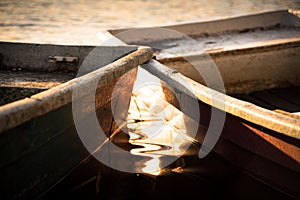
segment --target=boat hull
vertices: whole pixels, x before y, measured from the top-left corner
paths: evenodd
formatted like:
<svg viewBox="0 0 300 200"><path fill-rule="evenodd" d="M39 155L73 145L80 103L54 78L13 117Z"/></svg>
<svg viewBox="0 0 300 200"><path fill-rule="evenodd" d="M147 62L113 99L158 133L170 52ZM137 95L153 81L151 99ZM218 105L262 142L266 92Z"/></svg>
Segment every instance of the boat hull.
<svg viewBox="0 0 300 200"><path fill-rule="evenodd" d="M249 122L239 117L234 116L226 112L226 116L224 126L217 142L213 148L212 151L220 155L224 158L235 164L239 168L260 180L276 188L293 197L300 197L298 186L300 175L300 141L293 141L289 138L280 136L282 134L266 129L266 128ZM223 115L217 113L224 113L224 111L219 110L208 105L199 100L198 103L200 112L199 131L195 138L199 144L203 144L205 137L210 137L207 132L211 119L211 113L212 109L215 109L215 115ZM190 102L194 101L191 97L177 91L176 95L181 101ZM169 100L169 102L176 106L176 102ZM194 117L188 113L184 114Z"/></svg>
<svg viewBox="0 0 300 200"><path fill-rule="evenodd" d="M144 65L142 67L163 80L168 87L164 87L166 101L183 111L188 117L185 123L190 124L189 120L191 119L198 124L198 131L194 141L200 144L202 149L208 153L212 151L229 161L246 173L254 177L260 181L271 186L280 191L293 198L299 197L298 183L300 176L300 144L299 140L293 138L262 126L257 123L253 123L242 117L242 113L238 116L226 111L226 106L230 103L230 99L223 99L225 106L222 110L196 98L191 92L186 92L185 86L192 90L200 90L195 86L206 87L195 82L185 85L187 79L180 79L181 75L173 72L168 68L155 61ZM222 115L225 119L224 124L221 129L219 138L208 134L209 128L214 129L210 124L217 124L219 119L222 123ZM179 102L183 102L187 105L195 105L195 100L199 107L199 115L182 108ZM205 138L216 138L214 147L206 146ZM221 118L212 118L212 111L214 116L218 116ZM187 133L191 132L188 125L187 128ZM251 107L247 108L251 111ZM214 135L214 132L209 133Z"/></svg>
<svg viewBox="0 0 300 200"><path fill-rule="evenodd" d="M299 118L292 112L299 112L299 101L293 104L294 107L287 108L279 103L278 105L283 108L284 112L278 112L266 107L256 105L257 102L251 102L232 97L241 94L247 95L253 92L257 92L280 88L300 87L299 54L299 30L300 24L299 11L282 10L204 22L138 29L111 30L107 33L128 44L148 45L154 48L156 60L143 66L143 68L159 78L171 88L164 90L167 101L183 111L180 107L179 102L184 102L188 105L194 105L195 100L200 109L200 122L197 113L189 112L184 113L199 124L199 132L196 138L197 142L205 146L205 137L211 121L212 109L216 115L225 115L225 121L218 140L212 150L263 182L294 198L300 198L298 187L300 168L300 127ZM209 81L215 78L218 73L225 88L215 85L206 83L204 78ZM292 99L285 98L290 103ZM189 90L189 94L183 91Z"/></svg>
<svg viewBox="0 0 300 200"><path fill-rule="evenodd" d="M1 134L1 159L2 159L0 172L1 172L1 192L3 199L14 198L12 199L27 198L34 198L42 191L47 189L61 178L77 165L82 160L90 154L82 143L77 132L73 117L72 108L72 103L70 103L39 117L31 120L17 127L2 133ZM97 100L101 102L96 111L98 120L103 132L109 136L111 132L111 127L114 119L113 118L111 107L111 97L115 83L121 78L119 78L104 87L99 88L100 92L96 95ZM124 99L119 103L125 104L124 108L129 107L129 101L133 83L135 79L136 69L134 69L123 76L128 82L123 88L125 96L121 97ZM107 95L102 95L104 90ZM88 114L85 120L89 119Z"/></svg>
<svg viewBox="0 0 300 200"><path fill-rule="evenodd" d="M0 166L0 184L1 186L0 199L33 199L45 192L77 166L82 160L91 154L84 145L79 136L74 117L74 100L79 103L89 100L91 94L94 98L89 105L78 111L84 114L80 121L81 124L86 125L88 134L90 119L96 114L98 122L102 129L104 134L108 137L119 128L115 121L112 110L112 106L122 105L117 112L122 116L121 119L126 120L128 110L133 86L137 72L137 66L145 62L152 57L152 52L150 48L143 49L133 48L124 49L120 51L115 46L112 51L120 53L112 56L109 61L106 59L100 68L95 66L91 68L80 77L76 77L66 82L48 89L24 99L4 105L0 107L1 128L0 137L0 155L1 159ZM97 80L95 90L90 92L87 88L91 87L92 82ZM85 95L77 96L72 95L76 89ZM46 50L50 48L55 51L55 45L45 45ZM48 63L48 53L41 52L46 55L46 63ZM32 49L36 45L24 45ZM80 48L74 46L73 53ZM104 47L104 51L110 51L109 47ZM13 48L17 49L17 44L13 44ZM78 88L85 89L86 93ZM64 48L60 45L57 49ZM43 48L38 45L41 51ZM61 62L59 66L63 66ZM8 42L5 45L9 46Z"/></svg>

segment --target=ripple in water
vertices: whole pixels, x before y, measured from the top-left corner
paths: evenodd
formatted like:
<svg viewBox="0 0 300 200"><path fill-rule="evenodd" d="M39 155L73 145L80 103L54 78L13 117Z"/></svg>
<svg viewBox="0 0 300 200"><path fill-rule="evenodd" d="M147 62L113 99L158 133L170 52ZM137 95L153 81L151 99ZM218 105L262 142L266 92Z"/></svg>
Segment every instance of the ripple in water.
<svg viewBox="0 0 300 200"><path fill-rule="evenodd" d="M160 85L156 84L148 84L148 85L141 87L134 91L130 105L127 128L129 129L130 143L139 147L131 150L130 152L135 155L143 156L151 158L145 162L142 171L148 174L157 175L161 174L166 171L182 172L182 166L175 165L171 170L168 166L172 163L167 163L170 159L174 161L184 154L186 153L186 147L193 143L193 138L191 138L186 134L185 119L182 113L163 99L164 95Z"/></svg>

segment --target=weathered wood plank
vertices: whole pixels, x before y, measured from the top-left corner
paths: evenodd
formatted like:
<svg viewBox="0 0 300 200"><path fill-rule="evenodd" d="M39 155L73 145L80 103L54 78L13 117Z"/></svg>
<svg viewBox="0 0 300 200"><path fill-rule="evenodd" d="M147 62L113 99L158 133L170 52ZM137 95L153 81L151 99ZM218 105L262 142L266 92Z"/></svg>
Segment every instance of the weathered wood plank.
<svg viewBox="0 0 300 200"><path fill-rule="evenodd" d="M299 192L296 185L300 175L299 170L300 156L300 149L299 136L288 138L289 134L283 134L274 127L269 126L275 121L270 122L268 119L273 119L278 117L278 126L284 126L285 120L282 118L288 118L292 125L291 131L299 133L296 128L298 119L285 115L257 107L252 104L236 99L229 98L228 96L223 96L219 93L211 89L192 81L155 61L150 61L149 63L142 65L143 68L162 79L170 86L175 88L175 92L179 94L179 100L182 96L187 101L193 102L193 98L186 90L193 93L198 99L200 114L200 119L194 118L193 113L185 113L205 127L209 127L213 108L216 113L226 113L225 123L216 145L212 150L254 175L277 187L293 196L300 196ZM262 114L259 117L255 116L253 121L247 118L247 112L252 115L256 112ZM207 145L203 141L204 136L200 136L198 140L203 146ZM247 154L252 155L248 157L254 160L245 160ZM260 119L266 120L266 123L260 124ZM219 148L218 145L219 142L223 142ZM171 100L175 98L167 98L167 100ZM269 170L270 167L277 170Z"/></svg>
<svg viewBox="0 0 300 200"><path fill-rule="evenodd" d="M87 92L91 90L90 85L98 83L98 87L104 86L111 81L121 76L130 70L147 61L152 57L152 50L149 48L142 48L106 66L80 77L73 79L72 80L50 89L35 95L29 98L8 104L0 107L0 119L3 124L0 127L0 132L7 130L25 122L31 119L42 115L50 111L58 108L72 101L72 94L73 90L84 89L81 91Z"/></svg>
<svg viewBox="0 0 300 200"><path fill-rule="evenodd" d="M192 94L199 100L205 103L223 111L246 120L250 122L266 128L282 134L296 139L300 139L300 127L297 119L274 112L254 105L254 104L236 99L229 96L216 91L210 88L204 86L167 67L154 60L152 60L147 63L142 65L143 68L152 74L158 77L172 87L176 88L184 93L188 90Z"/></svg>

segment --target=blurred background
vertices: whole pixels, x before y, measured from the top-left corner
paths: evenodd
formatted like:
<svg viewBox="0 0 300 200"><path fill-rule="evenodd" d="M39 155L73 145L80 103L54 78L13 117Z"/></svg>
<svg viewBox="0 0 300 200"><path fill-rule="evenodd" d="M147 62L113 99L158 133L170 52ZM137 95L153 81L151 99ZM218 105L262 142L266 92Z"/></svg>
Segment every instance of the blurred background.
<svg viewBox="0 0 300 200"><path fill-rule="evenodd" d="M143 27L167 25L188 22L203 21L229 17L280 9L300 9L300 0L216 0L174 0L170 1L162 0L63 0L32 0L28 1L22 0L0 0L0 41L28 42L62 44L71 44L94 45L100 44L97 32L109 29L136 27Z"/></svg>

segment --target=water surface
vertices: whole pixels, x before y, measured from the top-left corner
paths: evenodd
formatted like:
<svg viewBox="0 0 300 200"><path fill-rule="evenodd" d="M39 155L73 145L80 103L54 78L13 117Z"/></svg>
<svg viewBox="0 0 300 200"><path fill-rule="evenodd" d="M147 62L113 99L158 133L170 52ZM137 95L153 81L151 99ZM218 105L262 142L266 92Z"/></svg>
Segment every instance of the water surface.
<svg viewBox="0 0 300 200"><path fill-rule="evenodd" d="M52 1L40 0L33 0L29 1L21 0L0 0L0 41L7 41L47 43L66 44L99 44L99 39L96 33L102 30L120 28L157 26L188 22L202 21L253 13L281 9L300 9L300 0L258 0L254 1L250 0L212 0L208 1L204 0L174 0L170 1L158 0L103 0L99 1L93 0L56 0Z"/></svg>

